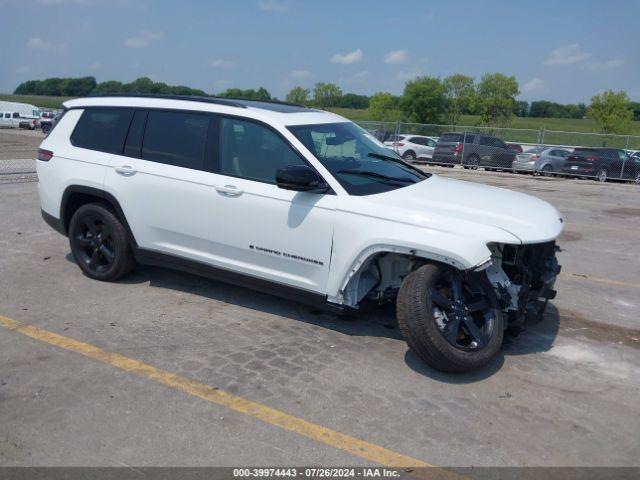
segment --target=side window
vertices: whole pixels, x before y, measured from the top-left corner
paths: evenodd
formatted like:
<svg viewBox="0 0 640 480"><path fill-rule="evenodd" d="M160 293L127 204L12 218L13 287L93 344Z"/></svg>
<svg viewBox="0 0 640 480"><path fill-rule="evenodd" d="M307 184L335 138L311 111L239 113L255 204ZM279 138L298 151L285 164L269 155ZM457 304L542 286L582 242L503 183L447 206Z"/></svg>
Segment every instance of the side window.
<svg viewBox="0 0 640 480"><path fill-rule="evenodd" d="M258 123L230 118L222 118L220 130L220 174L238 177L270 183L275 183L277 170L288 165L304 165L304 161L299 156L278 134Z"/></svg>
<svg viewBox="0 0 640 480"><path fill-rule="evenodd" d="M491 137L485 136L484 135L480 137L480 144L486 146L493 146L493 142Z"/></svg>
<svg viewBox="0 0 640 480"><path fill-rule="evenodd" d="M21 115L17 112L14 112L13 114L13 118L19 118L20 116Z"/></svg>
<svg viewBox="0 0 640 480"><path fill-rule="evenodd" d="M507 147L506 143L499 139L498 138L494 138L493 141L494 146L498 148L505 149L507 149Z"/></svg>
<svg viewBox="0 0 640 480"><path fill-rule="evenodd" d="M207 138L211 117L203 114L161 111L150 111L147 118L142 149L142 159L187 168L201 170L205 170L205 154L207 142Z"/></svg>
<svg viewBox="0 0 640 480"><path fill-rule="evenodd" d="M410 137L408 141L415 144L421 145L422 143L422 139L417 137Z"/></svg>
<svg viewBox="0 0 640 480"><path fill-rule="evenodd" d="M4 118L8 118L7 119L11 118L11 114L9 113L5 113Z"/></svg>
<svg viewBox="0 0 640 480"><path fill-rule="evenodd" d="M89 108L84 110L71 136L71 143L77 147L105 152L118 154L122 152L124 142L133 113L133 109L103 108Z"/></svg>
<svg viewBox="0 0 640 480"><path fill-rule="evenodd" d="M147 116L147 111L143 111L137 110L134 115L127 135L123 153L123 155L140 159L142 150L142 144L144 133Z"/></svg>
<svg viewBox="0 0 640 480"><path fill-rule="evenodd" d="M436 142L432 139L428 139L428 146L430 147L434 147L436 146Z"/></svg>

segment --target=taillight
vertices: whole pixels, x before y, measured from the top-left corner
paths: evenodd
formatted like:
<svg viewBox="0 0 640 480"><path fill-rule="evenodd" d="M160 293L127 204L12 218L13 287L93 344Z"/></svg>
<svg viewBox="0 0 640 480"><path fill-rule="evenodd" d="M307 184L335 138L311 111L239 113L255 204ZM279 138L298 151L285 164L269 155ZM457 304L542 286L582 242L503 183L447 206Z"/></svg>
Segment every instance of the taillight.
<svg viewBox="0 0 640 480"><path fill-rule="evenodd" d="M461 144L457 144L454 148L453 153L455 154L459 154L461 153L463 149L463 145Z"/></svg>
<svg viewBox="0 0 640 480"><path fill-rule="evenodd" d="M539 156L537 155L532 155L529 160L528 163L535 163L539 158Z"/></svg>
<svg viewBox="0 0 640 480"><path fill-rule="evenodd" d="M586 157L585 160L589 162L594 162L598 159L595 157Z"/></svg>
<svg viewBox="0 0 640 480"><path fill-rule="evenodd" d="M51 151L43 149L38 149L38 154L37 156L38 160L45 161L49 161L54 155L55 154Z"/></svg>
<svg viewBox="0 0 640 480"><path fill-rule="evenodd" d="M395 142L393 145L399 147L403 147L404 145L404 143Z"/></svg>

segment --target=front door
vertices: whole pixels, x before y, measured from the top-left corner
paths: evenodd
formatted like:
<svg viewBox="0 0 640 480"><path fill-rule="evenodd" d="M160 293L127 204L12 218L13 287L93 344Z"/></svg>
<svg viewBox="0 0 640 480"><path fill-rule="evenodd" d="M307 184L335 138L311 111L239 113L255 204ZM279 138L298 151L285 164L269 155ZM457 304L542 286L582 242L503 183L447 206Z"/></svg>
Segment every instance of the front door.
<svg viewBox="0 0 640 480"><path fill-rule="evenodd" d="M316 292L325 292L330 264L335 212L336 195L288 191L277 187L275 181L277 168L305 162L281 135L263 124L248 120L222 117L220 124L219 174L214 180L216 190L214 235L222 256L230 269L262 278Z"/></svg>

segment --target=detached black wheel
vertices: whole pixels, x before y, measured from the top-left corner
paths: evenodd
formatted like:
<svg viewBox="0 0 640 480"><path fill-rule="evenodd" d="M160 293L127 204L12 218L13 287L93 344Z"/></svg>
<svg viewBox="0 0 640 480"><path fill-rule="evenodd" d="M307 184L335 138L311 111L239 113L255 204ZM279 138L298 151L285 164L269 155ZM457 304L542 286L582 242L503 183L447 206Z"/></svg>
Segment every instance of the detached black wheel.
<svg viewBox="0 0 640 480"><path fill-rule="evenodd" d="M400 329L411 350L434 369L446 372L465 372L480 368L490 361L501 347L504 333L504 320L493 290L484 272L467 275L451 268L432 264L427 264L409 274L402 283L397 300L397 316Z"/></svg>
<svg viewBox="0 0 640 480"><path fill-rule="evenodd" d="M91 278L103 281L114 281L130 273L136 264L127 240L127 234L125 229L114 213L104 204L92 203L81 206L74 214L71 219L69 229L69 240L72 253L77 263L85 275Z"/></svg>

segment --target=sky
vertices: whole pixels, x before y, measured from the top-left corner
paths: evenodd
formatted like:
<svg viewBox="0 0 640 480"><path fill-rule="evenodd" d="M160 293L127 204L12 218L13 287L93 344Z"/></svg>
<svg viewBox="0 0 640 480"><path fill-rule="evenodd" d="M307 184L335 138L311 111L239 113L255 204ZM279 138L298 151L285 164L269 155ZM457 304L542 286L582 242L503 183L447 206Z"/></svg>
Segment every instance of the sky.
<svg viewBox="0 0 640 480"><path fill-rule="evenodd" d="M97 81L116 80L127 82L144 75L169 84L182 84L216 94L230 87L249 88L262 86L281 99L296 84L310 89L318 81L337 83L345 93L372 94L381 90L401 95L405 82L419 75L442 77L458 72L478 78L485 72L500 72L517 77L522 100L546 99L563 103L588 102L592 95L609 89L626 91L632 100L640 101L640 37L638 33L640 1L526 1L308 0L188 0L178 1L146 0L0 0L1 55L0 60L0 92L12 92L21 81L58 76L95 76Z"/></svg>

